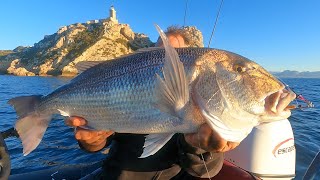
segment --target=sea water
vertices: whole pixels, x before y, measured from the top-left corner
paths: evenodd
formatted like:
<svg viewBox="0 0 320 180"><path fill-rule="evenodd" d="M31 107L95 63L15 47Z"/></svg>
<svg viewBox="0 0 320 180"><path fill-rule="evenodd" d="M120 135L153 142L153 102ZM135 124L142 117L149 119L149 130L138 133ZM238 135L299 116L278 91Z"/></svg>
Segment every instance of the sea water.
<svg viewBox="0 0 320 180"><path fill-rule="evenodd" d="M73 128L66 126L60 116L55 118L58 119L51 121L42 141L38 147L31 153L27 156L22 156L22 146L20 140L16 138L9 138L5 140L8 147L11 159L11 165L12 167L11 174L15 174L29 172L37 170L46 169L56 166L94 162L99 161L104 159L106 155L100 152L96 153L87 153L80 149L77 142L74 137ZM301 94L315 104L315 108L310 109L296 110L292 111L292 115L289 119L291 123L294 133L297 156L296 169L296 178L301 179L308 166L316 154L320 149L320 100L319 96L320 88L320 79L281 79L285 82L298 93ZM58 87L68 82L70 79L66 78L46 77L21 77L4 75L0 75L0 132L12 127L17 117L14 109L6 102L10 99L18 96L33 95L41 94L46 95Z"/></svg>

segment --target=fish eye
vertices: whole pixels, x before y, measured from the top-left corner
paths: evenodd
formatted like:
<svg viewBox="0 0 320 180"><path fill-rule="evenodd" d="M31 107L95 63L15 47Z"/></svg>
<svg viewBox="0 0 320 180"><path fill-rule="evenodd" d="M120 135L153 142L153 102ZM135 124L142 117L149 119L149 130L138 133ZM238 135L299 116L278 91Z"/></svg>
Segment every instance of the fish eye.
<svg viewBox="0 0 320 180"><path fill-rule="evenodd" d="M245 68L244 67L239 65L235 65L235 68L234 66L235 71L239 72L237 73L241 73L245 72Z"/></svg>

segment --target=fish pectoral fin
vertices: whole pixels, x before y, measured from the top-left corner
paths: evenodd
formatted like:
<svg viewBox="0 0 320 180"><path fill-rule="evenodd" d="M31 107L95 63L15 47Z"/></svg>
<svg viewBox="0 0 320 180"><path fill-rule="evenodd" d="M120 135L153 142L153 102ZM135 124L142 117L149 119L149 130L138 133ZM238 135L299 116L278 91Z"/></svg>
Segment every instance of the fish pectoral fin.
<svg viewBox="0 0 320 180"><path fill-rule="evenodd" d="M145 142L143 148L143 152L141 156L138 158L144 158L154 154L160 150L172 137L175 134L173 133L167 133L163 134L150 134L146 136Z"/></svg>
<svg viewBox="0 0 320 180"><path fill-rule="evenodd" d="M174 48L170 45L166 36L159 26L155 25L158 31L163 42L165 50L165 60L164 65L162 70L163 76L163 80L157 73L156 76L157 80L156 81L155 91L156 99L156 105L160 110L173 115L177 116L178 112L186 105L189 100L189 90L186 75L183 64L180 60L178 54Z"/></svg>
<svg viewBox="0 0 320 180"><path fill-rule="evenodd" d="M146 52L153 51L161 49L163 49L163 47L148 47L146 48L141 48L135 51L134 54L138 53L142 53Z"/></svg>

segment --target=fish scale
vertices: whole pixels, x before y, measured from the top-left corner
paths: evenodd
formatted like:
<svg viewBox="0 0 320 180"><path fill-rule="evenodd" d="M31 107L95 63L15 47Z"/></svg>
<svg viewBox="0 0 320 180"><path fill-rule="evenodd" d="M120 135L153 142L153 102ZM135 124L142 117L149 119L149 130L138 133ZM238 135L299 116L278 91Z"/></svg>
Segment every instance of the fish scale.
<svg viewBox="0 0 320 180"><path fill-rule="evenodd" d="M161 112L153 106L154 100L155 74L162 74L161 70L164 59L164 50L158 50L145 53L140 53L129 58L125 57L116 61L120 63L110 62L104 63L92 68L75 78L70 84L44 97L43 102L39 107L49 114L53 114L59 109L66 112L71 116L76 115L85 118L89 123L88 125L96 129L106 129L126 133L137 132L145 134L147 133L172 132L177 131L176 127L170 123L166 123L167 127L163 126L163 122L167 122L176 123L179 119ZM206 52L205 50L199 53L195 53L188 49L178 49L182 62L192 65L198 57ZM142 122L145 126L140 126ZM185 61L183 56L187 57ZM123 124L119 127L119 123ZM190 131L194 131L193 127ZM185 129L180 130L185 132Z"/></svg>

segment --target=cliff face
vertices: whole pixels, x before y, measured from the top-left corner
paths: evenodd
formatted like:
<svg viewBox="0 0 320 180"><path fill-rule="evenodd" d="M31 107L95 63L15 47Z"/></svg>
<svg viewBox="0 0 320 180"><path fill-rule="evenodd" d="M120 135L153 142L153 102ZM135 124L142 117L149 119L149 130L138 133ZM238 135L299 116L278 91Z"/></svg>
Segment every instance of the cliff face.
<svg viewBox="0 0 320 180"><path fill-rule="evenodd" d="M55 76L59 75L68 76L73 76L78 73L75 67L76 64L81 61L106 61L134 51L140 48L150 47L154 45L147 36L141 33L134 33L128 24L119 24L115 17L114 11L112 10L108 19L88 21L87 23L79 23L61 27L57 32L51 35L46 35L42 40L30 47L25 47L19 46L12 51L10 50L6 50L0 51L0 74L11 74L20 76L51 75ZM194 27L188 26L184 27L186 36L189 40L190 46L203 47L202 33Z"/></svg>
<svg viewBox="0 0 320 180"><path fill-rule="evenodd" d="M8 55L0 56L0 73L7 73L22 76L45 75L57 75L72 76L77 74L77 70L75 68L75 64L81 61L94 61L109 60L122 55L130 53L137 49L154 45L146 35L139 33L134 33L127 24L119 24L116 22L109 20L101 20L97 22L80 23L62 27L54 34L46 36L32 47L20 48Z"/></svg>

